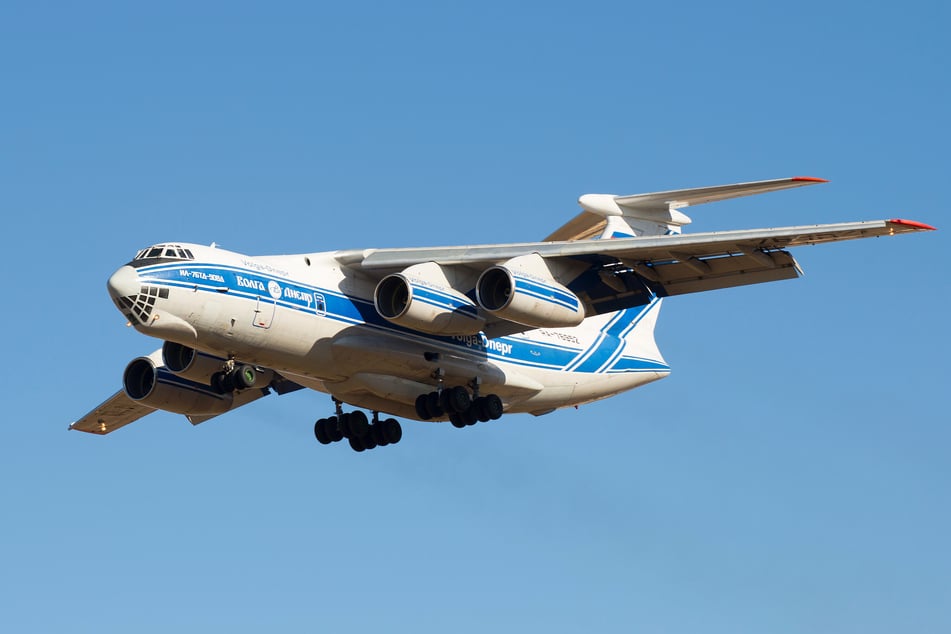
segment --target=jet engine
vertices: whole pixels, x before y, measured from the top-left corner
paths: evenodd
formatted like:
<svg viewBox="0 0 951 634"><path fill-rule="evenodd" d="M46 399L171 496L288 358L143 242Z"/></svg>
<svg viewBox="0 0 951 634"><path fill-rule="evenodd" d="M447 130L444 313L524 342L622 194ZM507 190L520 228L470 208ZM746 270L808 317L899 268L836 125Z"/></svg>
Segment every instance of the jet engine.
<svg viewBox="0 0 951 634"><path fill-rule="evenodd" d="M536 253L511 259L501 265L494 266L483 272L476 285L477 300L483 309L506 320L538 328L551 328L577 326L585 317L585 308L578 297L555 279L543 258Z"/></svg>
<svg viewBox="0 0 951 634"><path fill-rule="evenodd" d="M167 341L162 346L162 360L166 368L175 375L196 382L208 384L213 374L222 370L226 359L200 352L188 346L173 342Z"/></svg>
<svg viewBox="0 0 951 634"><path fill-rule="evenodd" d="M123 385L125 393L131 400L151 408L188 415L214 415L224 413L232 407L233 397L231 393L217 394L210 386L195 382L175 375L164 366L159 366L151 357L140 357L135 359L126 367L123 377Z"/></svg>
<svg viewBox="0 0 951 634"><path fill-rule="evenodd" d="M480 316L477 305L465 295L454 288L449 278L452 273L432 262L412 266L400 272L386 276L378 284L374 293L374 304L379 315L392 323L423 332L440 335L472 335L481 331L485 323L484 318Z"/></svg>

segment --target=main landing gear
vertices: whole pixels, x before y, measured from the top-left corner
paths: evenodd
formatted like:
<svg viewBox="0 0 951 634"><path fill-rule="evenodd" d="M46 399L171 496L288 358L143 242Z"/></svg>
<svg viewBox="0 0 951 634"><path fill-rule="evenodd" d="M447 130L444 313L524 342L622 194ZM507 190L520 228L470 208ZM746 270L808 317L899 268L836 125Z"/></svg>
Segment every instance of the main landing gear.
<svg viewBox="0 0 951 634"><path fill-rule="evenodd" d="M416 400L415 405L417 414L423 421L441 417L447 414L454 427L461 428L480 422L499 419L503 413L503 405L501 400L495 393L483 397L479 396L477 390L475 397L471 397L465 387L457 386L420 395Z"/></svg>
<svg viewBox="0 0 951 634"><path fill-rule="evenodd" d="M358 410L351 413L343 413L340 401L335 401L337 415L315 421L314 432L317 440L322 444L329 444L347 438L352 449L359 452L398 443L402 437L402 429L398 421L392 418L380 420L377 412L373 412L373 418L372 423L364 412Z"/></svg>

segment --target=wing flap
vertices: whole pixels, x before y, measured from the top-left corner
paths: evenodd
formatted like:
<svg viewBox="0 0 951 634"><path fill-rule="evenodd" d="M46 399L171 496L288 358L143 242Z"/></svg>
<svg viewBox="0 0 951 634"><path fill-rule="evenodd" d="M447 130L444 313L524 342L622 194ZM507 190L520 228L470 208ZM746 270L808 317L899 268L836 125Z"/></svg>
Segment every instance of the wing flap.
<svg viewBox="0 0 951 634"><path fill-rule="evenodd" d="M794 258L786 252L778 251L768 253L749 255L738 255L710 258L693 262L689 260L654 265L650 267L657 277L657 282L662 288L665 295L671 296L795 278L799 276L799 268Z"/></svg>

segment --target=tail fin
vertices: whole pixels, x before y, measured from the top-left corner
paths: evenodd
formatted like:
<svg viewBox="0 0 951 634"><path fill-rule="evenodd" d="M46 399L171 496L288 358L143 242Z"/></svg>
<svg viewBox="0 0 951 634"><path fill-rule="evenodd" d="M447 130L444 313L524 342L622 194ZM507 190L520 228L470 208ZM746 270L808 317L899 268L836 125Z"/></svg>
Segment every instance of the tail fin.
<svg viewBox="0 0 951 634"><path fill-rule="evenodd" d="M679 234L682 226L690 223L691 219L679 210L688 206L826 182L825 180L811 177L794 177L727 185L622 196L606 194L587 194L580 197L579 202L584 211L545 239L548 241L578 240L598 237L603 238Z"/></svg>
<svg viewBox="0 0 951 634"><path fill-rule="evenodd" d="M654 337L654 330L662 299L656 297L648 304L590 318L585 323L598 328L598 334L592 345L566 369L572 371L599 373L655 372L666 373L669 369L656 344Z"/></svg>

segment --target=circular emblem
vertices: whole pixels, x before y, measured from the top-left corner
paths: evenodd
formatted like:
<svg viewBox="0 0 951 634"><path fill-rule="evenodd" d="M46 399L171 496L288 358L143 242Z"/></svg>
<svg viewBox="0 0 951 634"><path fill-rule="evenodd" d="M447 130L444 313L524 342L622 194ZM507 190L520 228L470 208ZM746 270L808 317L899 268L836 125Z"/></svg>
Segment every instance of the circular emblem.
<svg viewBox="0 0 951 634"><path fill-rule="evenodd" d="M271 280L268 284L268 290L271 296L275 299L281 298L282 292L282 287L275 281Z"/></svg>

